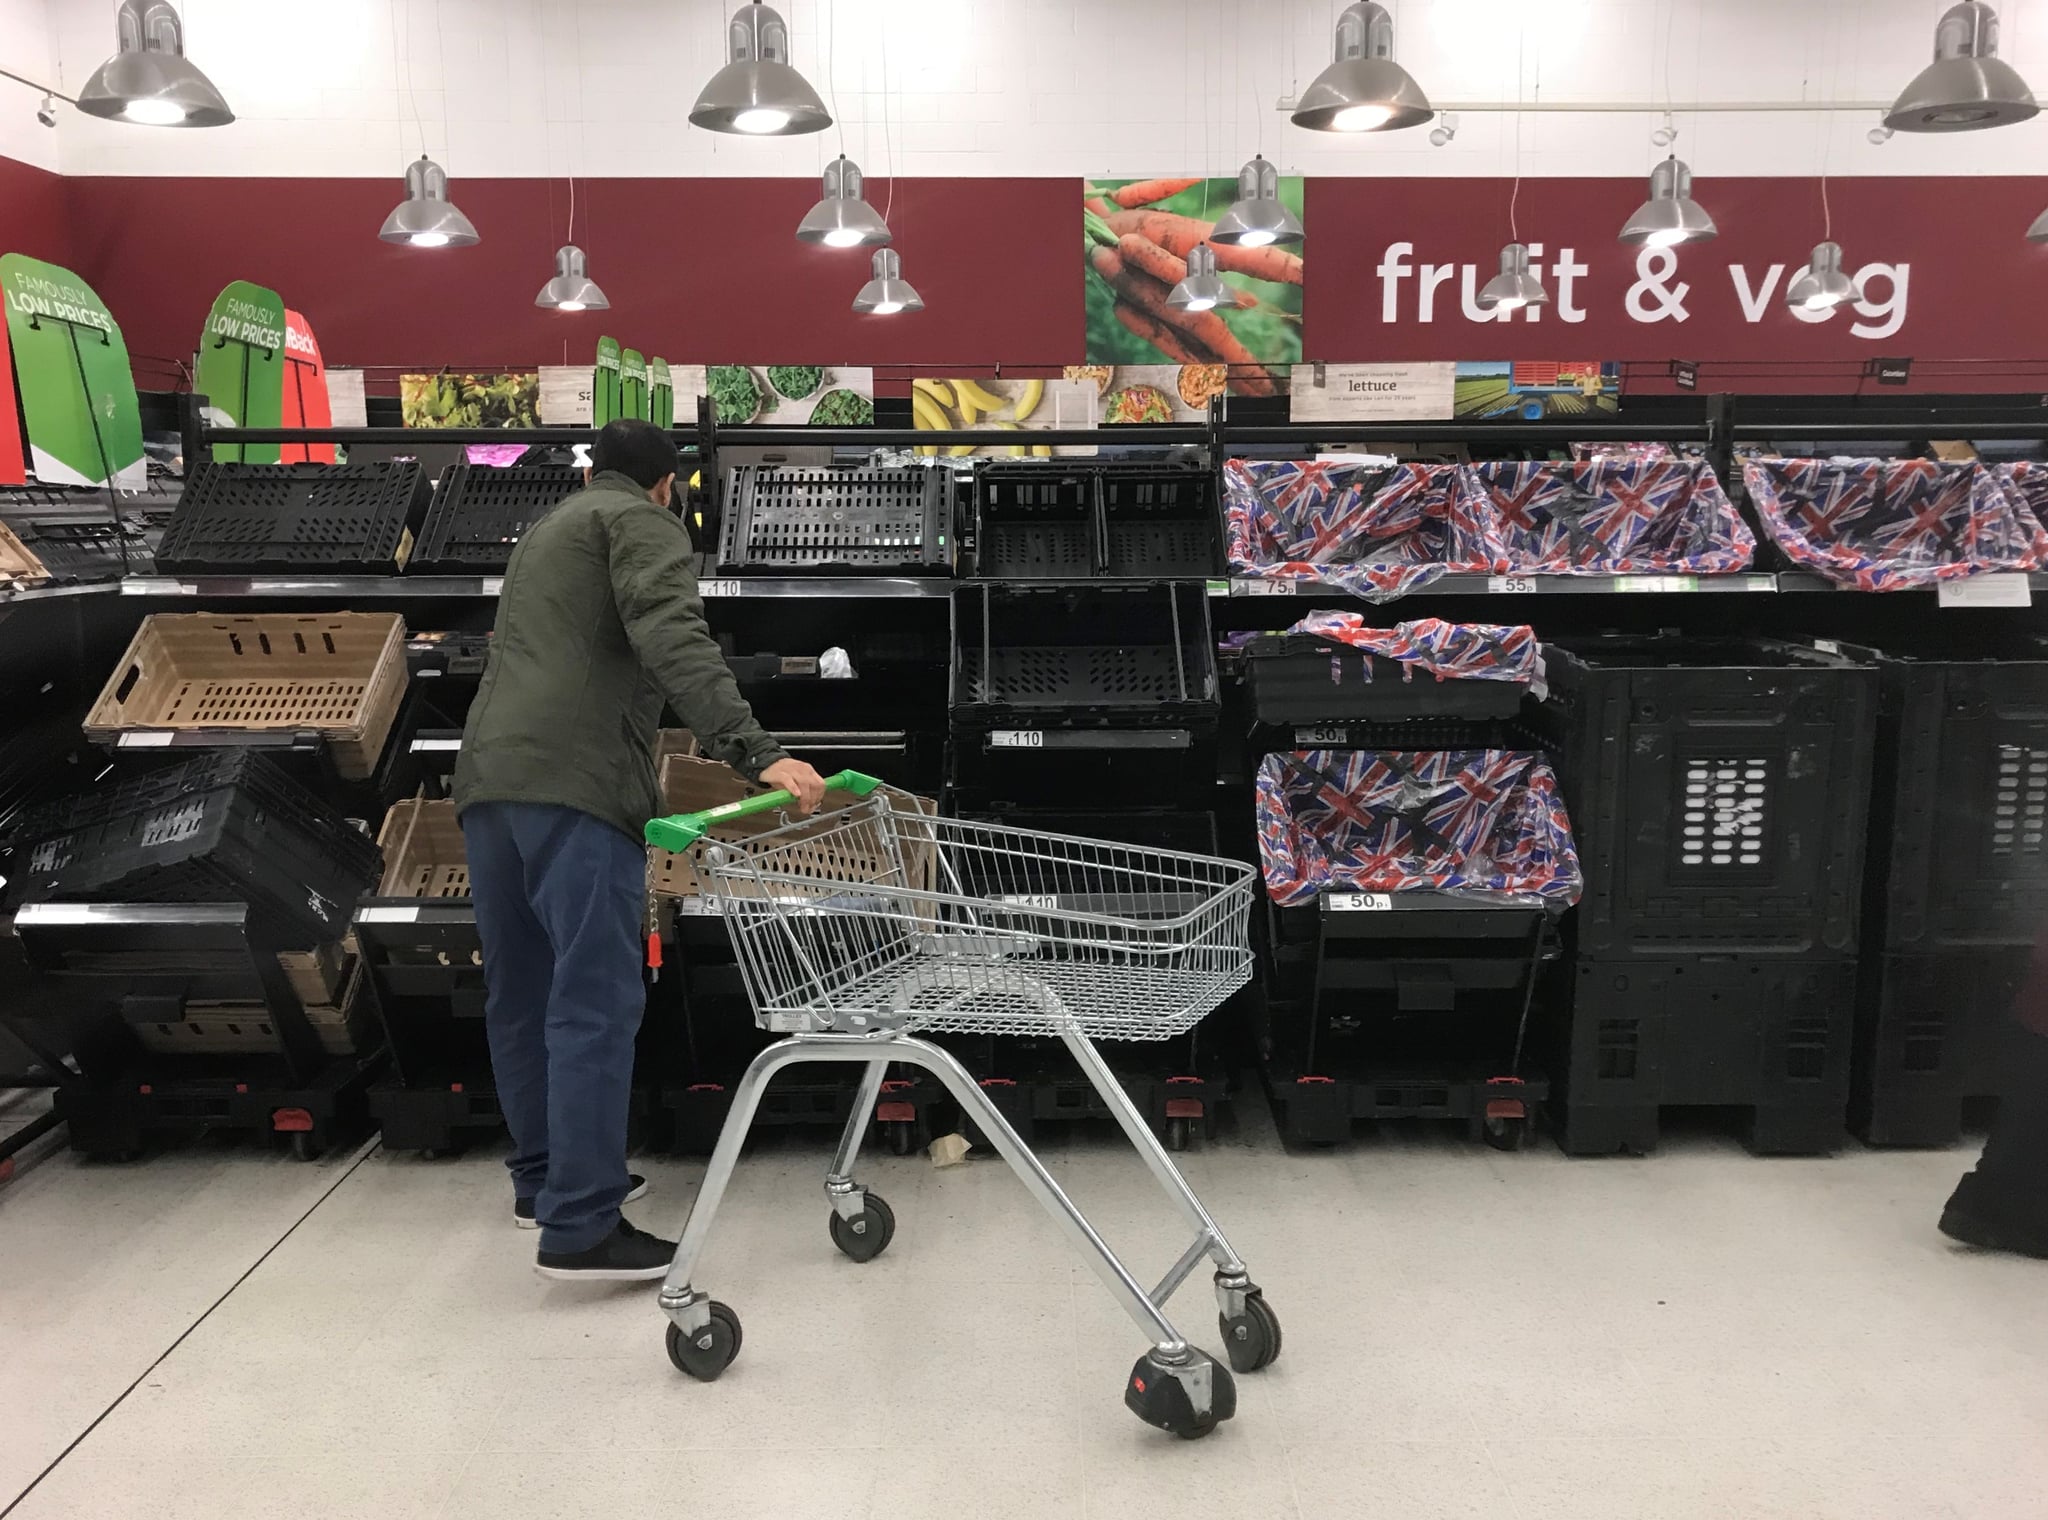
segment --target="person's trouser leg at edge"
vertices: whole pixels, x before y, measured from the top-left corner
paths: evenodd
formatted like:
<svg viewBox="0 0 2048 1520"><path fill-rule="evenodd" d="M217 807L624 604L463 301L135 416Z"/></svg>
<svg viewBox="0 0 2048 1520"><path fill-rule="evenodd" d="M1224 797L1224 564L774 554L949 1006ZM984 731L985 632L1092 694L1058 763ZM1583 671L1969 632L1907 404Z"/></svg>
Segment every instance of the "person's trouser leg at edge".
<svg viewBox="0 0 2048 1520"><path fill-rule="evenodd" d="M1945 1208L1940 1224L1944 1233L1970 1244L2048 1257L2048 929L2036 943L2026 979L2015 1000L2001 1061L2002 1091L1989 1136L1976 1168L1962 1179Z"/></svg>

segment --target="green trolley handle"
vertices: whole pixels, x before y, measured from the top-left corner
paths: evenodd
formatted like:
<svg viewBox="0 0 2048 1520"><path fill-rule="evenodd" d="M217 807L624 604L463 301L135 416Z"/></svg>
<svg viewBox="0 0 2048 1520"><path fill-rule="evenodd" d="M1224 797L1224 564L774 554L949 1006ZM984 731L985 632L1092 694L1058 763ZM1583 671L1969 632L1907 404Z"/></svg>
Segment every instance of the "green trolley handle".
<svg viewBox="0 0 2048 1520"><path fill-rule="evenodd" d="M736 819L788 806L796 800L787 790L775 790L695 813L681 814L650 820L643 831L647 845L675 851L685 850L696 843L715 826ZM826 779L825 789L849 792L864 798L883 784L878 779L856 771L846 770Z"/></svg>

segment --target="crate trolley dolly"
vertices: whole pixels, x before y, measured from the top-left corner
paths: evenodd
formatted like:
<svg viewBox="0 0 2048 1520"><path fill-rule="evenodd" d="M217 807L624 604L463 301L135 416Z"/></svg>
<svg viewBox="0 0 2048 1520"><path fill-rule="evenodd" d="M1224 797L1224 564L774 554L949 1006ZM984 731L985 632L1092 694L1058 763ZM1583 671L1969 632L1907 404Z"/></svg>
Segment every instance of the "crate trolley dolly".
<svg viewBox="0 0 2048 1520"><path fill-rule="evenodd" d="M660 1295L672 1363L696 1379L715 1380L741 1349L740 1320L692 1279L764 1087L779 1070L808 1062L862 1063L861 1087L826 1180L831 1240L854 1261L872 1260L890 1244L895 1220L883 1200L854 1181L854 1163L888 1063L903 1062L934 1074L1058 1224L1151 1343L1125 1384L1125 1404L1148 1424L1194 1440L1236 1413L1233 1374L1264 1368L1281 1352L1281 1326L1242 1262L1097 1051L1094 1038L1164 1039L1187 1031L1250 979L1251 867L1238 862L895 810L872 778L848 771L826 783L862 798L850 807L731 843L706 841L699 855L701 880L727 922L759 1025L785 1036L755 1057L740 1081ZM943 1032L1057 1035L1197 1236L1153 1291L1145 1291L952 1053L919 1036ZM1211 1263L1228 1368L1183 1338L1164 1313L1167 1300L1206 1257ZM647 843L686 850L723 822L791 805L788 792L772 792L704 812L650 821Z"/></svg>

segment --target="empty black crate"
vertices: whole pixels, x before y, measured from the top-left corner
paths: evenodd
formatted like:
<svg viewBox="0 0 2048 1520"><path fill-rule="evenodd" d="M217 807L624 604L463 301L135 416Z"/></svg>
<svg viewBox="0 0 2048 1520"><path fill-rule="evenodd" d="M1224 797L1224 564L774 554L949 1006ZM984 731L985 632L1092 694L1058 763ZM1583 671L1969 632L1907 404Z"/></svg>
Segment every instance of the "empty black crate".
<svg viewBox="0 0 2048 1520"><path fill-rule="evenodd" d="M1244 648L1244 670L1255 716L1263 723L1308 724L1355 719L1404 720L1419 718L1503 719L1515 717L1530 686L1526 682L1466 679L1442 679L1385 656L1306 634L1261 634Z"/></svg>
<svg viewBox="0 0 2048 1520"><path fill-rule="evenodd" d="M70 493L30 489L0 491L0 517L48 572L52 584L86 584L151 572L153 539L173 506L168 496L131 501L118 519L103 492Z"/></svg>
<svg viewBox="0 0 2048 1520"><path fill-rule="evenodd" d="M357 898L377 881L382 860L378 846L257 751L226 749L26 811L12 831L14 894L19 901L245 902L269 941L282 949L331 942L345 933Z"/></svg>
<svg viewBox="0 0 2048 1520"><path fill-rule="evenodd" d="M1203 578L1224 573L1217 480L1214 470L1197 466L1119 465L1100 466L1097 476L1102 512L1106 575L1112 578Z"/></svg>
<svg viewBox="0 0 2048 1520"><path fill-rule="evenodd" d="M870 573L942 570L951 567L952 473L940 467L872 468L791 468L745 465L732 468L727 478L718 562L721 571L790 572L856 571Z"/></svg>
<svg viewBox="0 0 2048 1520"><path fill-rule="evenodd" d="M1874 950L1925 953L1965 945L2030 945L2048 915L2048 640L1978 632L1969 652L1919 658L1889 652L1876 656L1881 678L1867 907Z"/></svg>
<svg viewBox="0 0 2048 1520"><path fill-rule="evenodd" d="M2034 952L2030 947L1971 947L1918 955L1881 955L1865 961L1859 998L1854 1080L1850 1108L1851 1128L1871 1145L1942 1147L1961 1138L1965 1103L1999 1096L2008 1022Z"/></svg>
<svg viewBox="0 0 2048 1520"><path fill-rule="evenodd" d="M1578 953L1596 957L1711 951L1787 956L1855 955L1877 694L1875 666L1805 646L1762 640L1658 637L1597 640L1544 647L1551 698L1531 710L1555 763L1574 826L1586 887L1575 917Z"/></svg>
<svg viewBox="0 0 2048 1520"><path fill-rule="evenodd" d="M1164 585L1059 589L977 586L954 593L951 706L956 724L971 728L1095 725L1216 726L1219 702L1206 595L1201 585Z"/></svg>
<svg viewBox="0 0 2048 1520"><path fill-rule="evenodd" d="M1748 1111L1747 1142L1759 1154L1821 1154L1837 1149L1844 1139L1850 1079L1856 965L1847 959L1762 961L1734 956L1684 955L1654 959L1581 960L1572 968L1571 1013L1554 1026L1566 1035L1553 1049L1551 1072L1563 1121L1558 1127L1564 1151L1578 1155L1655 1149L1662 1107L1730 1107Z"/></svg>
<svg viewBox="0 0 2048 1520"><path fill-rule="evenodd" d="M568 496L583 487L583 471L569 467L491 467L459 462L448 467L438 483L417 544L406 566L413 573L502 574L517 543L531 527Z"/></svg>
<svg viewBox="0 0 2048 1520"><path fill-rule="evenodd" d="M159 569L169 574L286 572L318 569L346 573L389 574L398 571L409 534L418 530L428 495L428 479L417 463L259 465L205 461L194 468L155 557Z"/></svg>
<svg viewBox="0 0 2048 1520"><path fill-rule="evenodd" d="M1215 474L1204 467L1059 462L983 465L975 475L978 571L983 578L1020 581L1203 578L1224 572Z"/></svg>

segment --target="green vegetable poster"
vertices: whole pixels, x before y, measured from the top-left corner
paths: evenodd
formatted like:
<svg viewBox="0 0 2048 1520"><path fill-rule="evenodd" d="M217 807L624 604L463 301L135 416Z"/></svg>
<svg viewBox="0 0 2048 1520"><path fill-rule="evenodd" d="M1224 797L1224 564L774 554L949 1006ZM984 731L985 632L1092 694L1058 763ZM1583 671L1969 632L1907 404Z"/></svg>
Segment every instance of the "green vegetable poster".
<svg viewBox="0 0 2048 1520"><path fill-rule="evenodd" d="M275 428L282 425L287 333L286 307L276 291L238 280L222 290L207 317L200 342L195 387L230 427ZM213 446L216 461L275 464L281 458L279 445L217 445Z"/></svg>
<svg viewBox="0 0 2048 1520"><path fill-rule="evenodd" d="M648 420L650 416L648 389L648 373L646 359L638 350L628 348L621 351L619 363L620 389L619 416Z"/></svg>
<svg viewBox="0 0 2048 1520"><path fill-rule="evenodd" d="M672 428L674 424L674 393L672 373L666 361L658 356L649 360L650 378L650 417L655 424L665 429Z"/></svg>
<svg viewBox="0 0 2048 1520"><path fill-rule="evenodd" d="M138 491L146 482L139 409L127 350L117 323L93 291L73 272L12 252L0 257L0 291L4 293L14 372L27 431L28 463L39 481L53 485L112 485ZM13 427L11 404L4 425Z"/></svg>
<svg viewBox="0 0 2048 1520"><path fill-rule="evenodd" d="M600 429L622 414L620 406L620 377L621 355L618 340L608 337L600 337L597 344L593 381L593 426Z"/></svg>
<svg viewBox="0 0 2048 1520"><path fill-rule="evenodd" d="M698 395L709 395L717 425L725 426L746 424L860 426L874 422L874 371L869 367L770 365L714 365L706 368L682 367L675 374L679 402L686 399L686 413L694 413Z"/></svg>
<svg viewBox="0 0 2048 1520"><path fill-rule="evenodd" d="M1288 370L1302 355L1303 245L1247 247L1207 243L1213 225L1237 197L1236 179L1173 178L1084 183L1085 355L1089 365L1112 371L1105 385L1104 421L1118 420L1120 400L1124 411L1155 412L1171 404L1167 395L1119 398L1115 367L1172 364L1225 376L1231 393L1267 397L1282 392ZM1197 312L1172 309L1166 297L1186 275L1188 254L1204 244L1211 249L1234 304ZM1278 182L1278 199L1305 223L1303 179L1283 176Z"/></svg>
<svg viewBox="0 0 2048 1520"><path fill-rule="evenodd" d="M538 425L539 375L533 371L485 374L442 371L434 374L404 374L400 376L401 421L408 428L534 427Z"/></svg>

